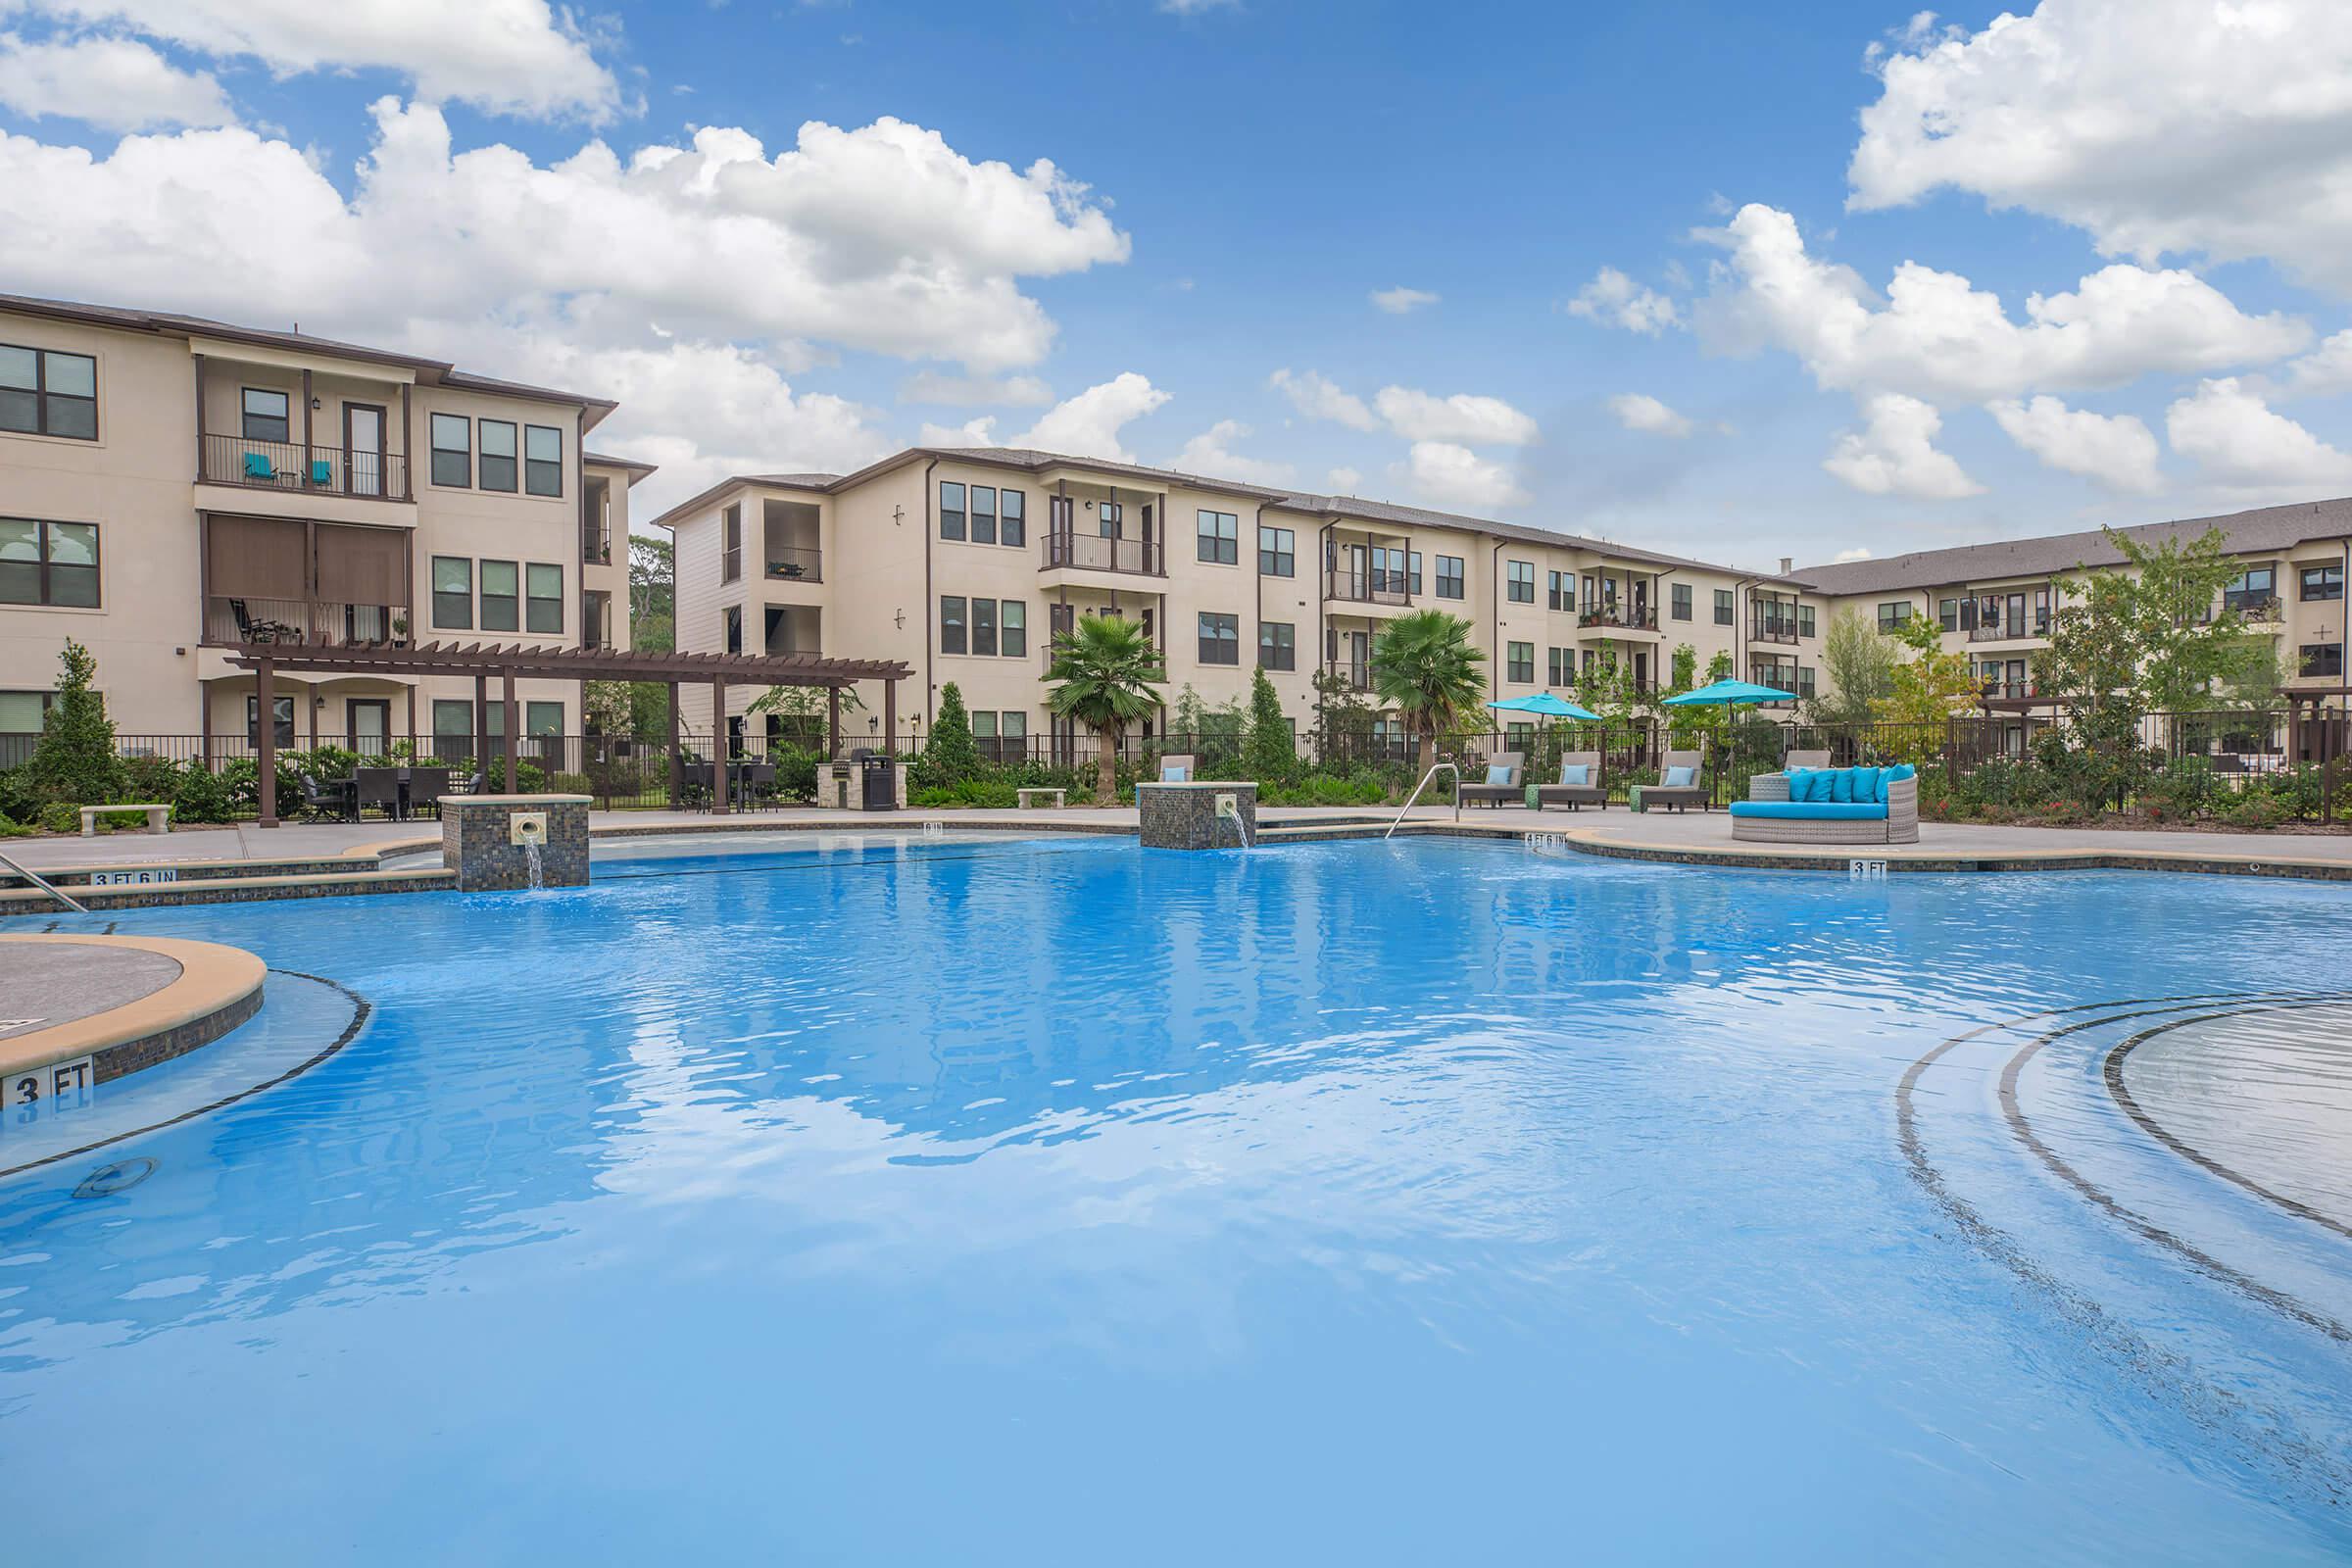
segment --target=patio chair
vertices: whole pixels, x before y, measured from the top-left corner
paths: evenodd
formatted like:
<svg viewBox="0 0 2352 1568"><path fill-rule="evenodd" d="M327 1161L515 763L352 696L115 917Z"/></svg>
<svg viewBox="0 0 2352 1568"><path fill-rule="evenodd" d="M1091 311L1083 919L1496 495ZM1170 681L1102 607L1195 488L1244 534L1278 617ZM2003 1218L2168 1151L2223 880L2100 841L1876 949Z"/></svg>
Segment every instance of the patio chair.
<svg viewBox="0 0 2352 1568"><path fill-rule="evenodd" d="M387 817L397 818L400 814L399 769L391 766L365 766L358 769L355 775L357 794L355 813L363 813L370 807L379 808Z"/></svg>
<svg viewBox="0 0 2352 1568"><path fill-rule="evenodd" d="M1559 782L1537 786L1537 804L1539 809L1545 806L1560 805L1576 809L1585 804L1606 808L1607 791L1601 780L1601 754L1595 751L1562 753Z"/></svg>
<svg viewBox="0 0 2352 1568"><path fill-rule="evenodd" d="M409 806L412 814L429 808L437 819L440 813L439 799L452 793L453 769L446 767L416 766L410 769Z"/></svg>
<svg viewBox="0 0 2352 1568"><path fill-rule="evenodd" d="M1798 769L1821 769L1830 767L1832 754L1829 749L1803 749L1786 752L1781 771L1785 772Z"/></svg>
<svg viewBox="0 0 2352 1568"><path fill-rule="evenodd" d="M1457 799L1462 804L1484 804L1494 807L1518 804L1524 799L1523 774L1525 757L1521 752L1496 752L1491 759L1486 781L1478 783L1463 783L1457 789Z"/></svg>
<svg viewBox="0 0 2352 1568"><path fill-rule="evenodd" d="M1661 759L1659 784L1642 786L1641 798L1643 810L1661 807L1681 810L1691 805L1711 808L1711 790L1701 779L1702 754L1697 750L1665 752Z"/></svg>
<svg viewBox="0 0 2352 1568"><path fill-rule="evenodd" d="M320 781L305 773L302 777L303 806L309 814L351 822L360 820L355 779L345 779Z"/></svg>
<svg viewBox="0 0 2352 1568"><path fill-rule="evenodd" d="M1158 783L1183 783L1193 781L1196 763L1195 756L1188 754L1164 756L1160 760Z"/></svg>

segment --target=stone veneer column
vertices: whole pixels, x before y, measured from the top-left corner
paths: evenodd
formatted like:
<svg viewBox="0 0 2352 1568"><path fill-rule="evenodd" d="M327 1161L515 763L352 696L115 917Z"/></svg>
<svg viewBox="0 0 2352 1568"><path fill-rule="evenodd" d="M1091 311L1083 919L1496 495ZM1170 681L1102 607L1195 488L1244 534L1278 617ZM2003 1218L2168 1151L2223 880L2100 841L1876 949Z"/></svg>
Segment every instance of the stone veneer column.
<svg viewBox="0 0 2352 1568"><path fill-rule="evenodd" d="M582 795L476 795L443 797L439 804L442 816L444 866L457 872L460 891L514 891L530 887L529 862L526 848L512 841L511 822L516 812L545 812L549 833L541 850L542 885L549 888L584 886L590 882L588 813L592 798Z"/></svg>

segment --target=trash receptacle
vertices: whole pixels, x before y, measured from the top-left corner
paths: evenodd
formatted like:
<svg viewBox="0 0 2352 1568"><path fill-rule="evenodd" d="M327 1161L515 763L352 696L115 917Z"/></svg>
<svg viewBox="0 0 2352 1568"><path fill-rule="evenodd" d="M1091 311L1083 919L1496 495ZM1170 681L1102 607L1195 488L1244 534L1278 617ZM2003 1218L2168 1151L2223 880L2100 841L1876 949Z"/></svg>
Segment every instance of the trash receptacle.
<svg viewBox="0 0 2352 1568"><path fill-rule="evenodd" d="M860 809L886 811L896 809L896 787L893 758L887 754L861 749L858 759L860 781L859 802Z"/></svg>

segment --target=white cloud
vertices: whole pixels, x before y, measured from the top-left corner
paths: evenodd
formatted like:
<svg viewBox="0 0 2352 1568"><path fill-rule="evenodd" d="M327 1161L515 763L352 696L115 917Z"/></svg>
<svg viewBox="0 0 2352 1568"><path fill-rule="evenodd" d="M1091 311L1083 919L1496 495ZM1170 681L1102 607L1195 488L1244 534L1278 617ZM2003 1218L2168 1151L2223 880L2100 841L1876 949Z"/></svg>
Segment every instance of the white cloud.
<svg viewBox="0 0 2352 1568"><path fill-rule="evenodd" d="M1535 419L1498 398L1459 393L1443 398L1424 392L1393 385L1383 388L1373 400L1379 415L1396 434L1417 442L1474 442L1488 444L1524 445L1536 442L1540 433Z"/></svg>
<svg viewBox="0 0 2352 1568"><path fill-rule="evenodd" d="M2172 404L2167 412L2167 436L2176 452L2196 462L2207 480L2242 500L2307 497L2317 490L2339 494L2352 487L2352 456L2325 443L2299 423L2269 409L2262 399L2233 377L2202 381L2196 392Z"/></svg>
<svg viewBox="0 0 2352 1568"><path fill-rule="evenodd" d="M1326 486L1333 494L1357 495L1363 476L1359 471L1350 466L1336 466L1329 470L1326 476Z"/></svg>
<svg viewBox="0 0 2352 1568"><path fill-rule="evenodd" d="M1239 0L1159 0L1158 10L1180 16L1195 16L1220 9L1239 9Z"/></svg>
<svg viewBox="0 0 2352 1568"><path fill-rule="evenodd" d="M1391 477L1436 508L1474 514L1491 514L1526 504L1529 498L1505 466L1480 457L1462 445L1439 440L1414 441L1404 464L1392 466Z"/></svg>
<svg viewBox="0 0 2352 1568"><path fill-rule="evenodd" d="M78 120L98 129L117 132L180 125L216 126L233 123L238 119L218 79L211 73L181 71L144 43L121 37L86 37L28 42L14 33L0 32L0 104L29 118L59 117Z"/></svg>
<svg viewBox="0 0 2352 1568"><path fill-rule="evenodd" d="M1231 451L1232 444L1250 435L1250 428L1236 420L1221 420L1189 441L1170 466L1181 471L1271 486L1290 486L1295 482L1296 471L1288 463L1247 457Z"/></svg>
<svg viewBox="0 0 2352 1568"><path fill-rule="evenodd" d="M983 416L972 419L960 426L948 426L926 421L920 425L916 444L929 447L985 447L998 445L993 432L997 421L995 417Z"/></svg>
<svg viewBox="0 0 2352 1568"><path fill-rule="evenodd" d="M1441 295L1398 285L1389 290L1373 292L1369 297L1372 304L1384 313L1395 315L1405 315L1419 308L1440 302Z"/></svg>
<svg viewBox="0 0 2352 1568"><path fill-rule="evenodd" d="M1873 553L1868 547L1854 547L1837 553L1832 560L1837 564L1849 564L1872 559Z"/></svg>
<svg viewBox="0 0 2352 1568"><path fill-rule="evenodd" d="M2283 393L2294 396L2330 396L2352 391L2352 328L2332 334L2324 340L2309 354L2284 367L2287 379Z"/></svg>
<svg viewBox="0 0 2352 1568"><path fill-rule="evenodd" d="M1851 270L1810 257L1789 214L1753 203L1740 210L1725 228L1700 233L1729 252L1697 318L1709 346L1728 353L1774 345L1799 356L1820 385L1867 392L1891 389L1930 402L1985 402L2036 389L2075 390L2122 385L2149 372L2193 373L2263 362L2302 348L2310 336L2305 324L2279 314L2250 318L2194 273L2117 264L2083 277L2074 293L2028 296L2023 326L2010 319L1996 296L1975 289L1965 277L1908 262L1896 269L1882 306Z"/></svg>
<svg viewBox="0 0 2352 1568"><path fill-rule="evenodd" d="M1680 324L1680 310L1671 298L1634 280L1618 269L1605 267L1565 305L1569 314L1645 335L1657 335L1666 328Z"/></svg>
<svg viewBox="0 0 2352 1568"><path fill-rule="evenodd" d="M2117 492L2153 495L2164 487L2155 436L2140 419L2131 416L2105 416L2068 408L2060 399L2042 394L2029 401L2011 400L1988 404L1988 410L2005 433L2051 467L2086 476Z"/></svg>
<svg viewBox="0 0 2352 1568"><path fill-rule="evenodd" d="M1378 422L1371 411L1360 398L1346 392L1318 372L1311 370L1297 372L1282 368L1269 377L1269 385L1283 393L1299 413L1311 418L1328 419L1360 431L1377 429Z"/></svg>
<svg viewBox="0 0 2352 1568"><path fill-rule="evenodd" d="M1692 421L1654 397L1644 394L1629 393L1616 395L1608 399L1608 409L1624 428L1633 431L1682 438L1690 435L1694 428Z"/></svg>
<svg viewBox="0 0 2352 1568"><path fill-rule="evenodd" d="M1051 389L1042 378L1025 374L1000 378L952 375L928 368L909 377L898 390L899 402L956 406L1000 406L1022 407L1043 406L1053 403Z"/></svg>
<svg viewBox="0 0 2352 1568"><path fill-rule="evenodd" d="M614 76L594 59L589 38L567 9L557 11L545 0L20 0L20 9L85 25L122 27L216 60L257 59L279 78L318 71L387 70L414 81L417 95L430 102L460 101L494 112L537 117L574 116L601 123L628 108Z"/></svg>
<svg viewBox="0 0 2352 1568"><path fill-rule="evenodd" d="M1079 393L1047 411L1031 428L1008 444L1072 456L1091 457L1130 463L1137 461L1121 442L1120 433L1125 425L1155 411L1169 400L1169 394L1155 388L1145 375L1130 371Z"/></svg>
<svg viewBox="0 0 2352 1568"><path fill-rule="evenodd" d="M1932 445L1942 421L1935 409L1922 401L1896 393L1881 393L1869 399L1865 409L1867 423L1865 430L1842 432L1822 467L1850 486L1867 494L1902 496L1919 499L1955 499L1982 493L1982 487L1969 477L1954 459Z"/></svg>
<svg viewBox="0 0 2352 1568"><path fill-rule="evenodd" d="M1998 15L1982 32L1924 33L1879 63L1884 92L1862 115L1862 133L1849 166L1849 206L1864 211L1905 205L1944 186L1974 192L1997 208L2020 207L2086 229L2105 252L2153 261L2170 252L2201 253L2220 259L2266 257L2337 291L2352 289L2352 7L2335 0L2042 0L2030 16Z"/></svg>

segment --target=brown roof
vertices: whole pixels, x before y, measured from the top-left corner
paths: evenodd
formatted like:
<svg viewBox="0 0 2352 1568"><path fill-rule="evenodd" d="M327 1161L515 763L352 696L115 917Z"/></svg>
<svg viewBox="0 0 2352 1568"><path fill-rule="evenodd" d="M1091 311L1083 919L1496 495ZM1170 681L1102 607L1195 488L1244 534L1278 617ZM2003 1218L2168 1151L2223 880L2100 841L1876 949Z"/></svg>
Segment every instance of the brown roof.
<svg viewBox="0 0 2352 1568"><path fill-rule="evenodd" d="M1827 564L1798 569L1791 575L1821 593L1839 596L1949 586L2120 564L2126 558L2102 532L2096 530L1909 553L1882 560ZM2172 540L2184 544L2217 527L2229 538L2228 551L2236 556L2287 551L2307 541L2352 538L2352 499L2334 499L2127 527L2117 531L2151 547Z"/></svg>
<svg viewBox="0 0 2352 1568"><path fill-rule="evenodd" d="M622 457L583 450L582 455L583 465L619 468L627 471L631 486L658 470L658 466Z"/></svg>

